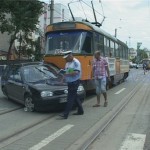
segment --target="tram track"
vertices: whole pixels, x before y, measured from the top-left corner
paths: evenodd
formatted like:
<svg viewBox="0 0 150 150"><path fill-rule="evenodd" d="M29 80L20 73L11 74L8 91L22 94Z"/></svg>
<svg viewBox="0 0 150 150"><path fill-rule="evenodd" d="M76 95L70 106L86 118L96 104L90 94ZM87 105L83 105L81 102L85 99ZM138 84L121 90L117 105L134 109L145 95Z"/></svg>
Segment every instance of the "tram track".
<svg viewBox="0 0 150 150"><path fill-rule="evenodd" d="M43 126L47 123L49 123L49 122L54 120L58 114L54 113L54 114L49 115L51 116L45 117L45 118L38 121L30 124L30 125L27 126L22 129L20 129L14 133L11 134L4 137L1 137L0 140L0 148L2 148L14 142L27 135L34 131ZM16 107L14 108L8 109L2 112L0 112L0 116L7 114L9 115L10 114L13 112L23 109L23 107L19 106L20 107ZM92 96L93 98L93 95L88 95L86 101L89 101Z"/></svg>
<svg viewBox="0 0 150 150"><path fill-rule="evenodd" d="M40 120L38 122L30 124L30 125L22 129L18 130L18 131L3 138L0 138L0 148L3 148L16 141L27 135L41 127L47 123L48 123L54 119L55 119L56 115L57 114L54 114L50 116ZM16 111L23 108L24 107L17 107L19 108L14 108L1 113L0 114L1 115L13 112L14 111ZM85 104L93 97L93 93L92 95L90 94L91 95L87 95Z"/></svg>
<svg viewBox="0 0 150 150"><path fill-rule="evenodd" d="M43 126L51 121L55 118L56 114L54 114L50 116L40 120L25 127L26 128L21 129L16 132L9 135L3 138L0 138L0 148L3 148L8 145L18 140L34 131Z"/></svg>
<svg viewBox="0 0 150 150"><path fill-rule="evenodd" d="M88 150L88 147L95 141L97 137L101 135L103 132L110 124L118 115L130 101L137 93L139 90L140 89L144 86L143 83L146 79L144 79L138 83L137 86L134 87L127 96L123 98L120 103L119 103L113 108L100 120L91 128L90 128L88 132L86 132L83 136L70 146L66 149L69 150Z"/></svg>
<svg viewBox="0 0 150 150"><path fill-rule="evenodd" d="M0 138L0 149L5 147L18 140L37 130L41 127L50 122L56 119L56 116L59 114L54 113L56 114L52 114L52 115L40 120L37 122L31 124L22 129L21 129L16 132L4 137L5 138ZM0 113L0 115L11 113L11 112L16 111L20 109L22 109L22 107L18 107L18 108L11 109L4 112ZM93 95L88 95L85 103L89 101L90 99L91 97L92 99Z"/></svg>
<svg viewBox="0 0 150 150"><path fill-rule="evenodd" d="M1 113L0 111L0 115L2 115L10 113L14 111L16 111L23 108L24 107L16 107L18 108L13 108L6 110L2 111Z"/></svg>
<svg viewBox="0 0 150 150"><path fill-rule="evenodd" d="M113 115L110 114L110 112L102 119L105 120L105 119L108 120L104 122L106 123L102 123L104 124L99 128L98 129L95 133L94 131L93 137L92 135L90 139L87 143L84 143L84 146L83 144L81 149L84 150L88 150L88 147L95 141L97 137L101 135L103 132L111 123L119 114L125 107L130 101L137 93L140 90L138 89L142 89L144 85L143 84L144 80L145 80L147 79L143 79L143 81L142 81L133 89L132 90L125 98L124 97L122 101L115 109L118 111L112 110L111 114L112 113ZM109 119L107 119L105 118L109 117Z"/></svg>

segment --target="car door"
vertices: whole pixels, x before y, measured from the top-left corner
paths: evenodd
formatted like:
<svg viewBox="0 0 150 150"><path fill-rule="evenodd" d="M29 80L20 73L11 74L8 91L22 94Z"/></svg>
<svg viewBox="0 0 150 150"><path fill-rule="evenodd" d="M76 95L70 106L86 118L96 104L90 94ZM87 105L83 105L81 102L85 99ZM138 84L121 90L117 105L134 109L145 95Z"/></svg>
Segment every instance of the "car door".
<svg viewBox="0 0 150 150"><path fill-rule="evenodd" d="M7 89L9 90L7 90L9 94L9 96L13 99L22 103L23 103L24 97L25 88L21 75L20 68L21 67L17 66L13 68L12 75L11 73L8 81L8 87Z"/></svg>
<svg viewBox="0 0 150 150"><path fill-rule="evenodd" d="M11 66L8 67L8 72L6 77L4 77L6 81L7 80L5 84L6 90L9 98L13 98L13 94L14 90L13 85L14 85L14 81L13 77L14 79L13 72L13 67Z"/></svg>
<svg viewBox="0 0 150 150"><path fill-rule="evenodd" d="M18 70L17 71L14 75L14 88L16 89L14 93L14 97L16 97L16 101L17 100L23 103L24 99L25 87L24 83L22 79L20 69Z"/></svg>

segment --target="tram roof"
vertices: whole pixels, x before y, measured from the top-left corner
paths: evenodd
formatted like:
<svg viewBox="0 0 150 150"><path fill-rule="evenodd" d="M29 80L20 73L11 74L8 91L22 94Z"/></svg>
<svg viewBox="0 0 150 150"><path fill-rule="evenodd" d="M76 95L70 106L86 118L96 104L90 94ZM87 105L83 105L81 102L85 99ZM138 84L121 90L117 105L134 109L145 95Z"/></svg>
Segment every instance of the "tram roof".
<svg viewBox="0 0 150 150"><path fill-rule="evenodd" d="M110 34L99 27L89 22L81 21L68 21L64 22L59 22L51 24L52 25L54 25L60 23L65 23L63 24L71 22L69 23L79 23L84 24L88 26L94 30L102 34L103 35L104 35L109 38L113 40L114 41L118 42L124 45L124 46L128 46L126 44L115 37Z"/></svg>
<svg viewBox="0 0 150 150"><path fill-rule="evenodd" d="M92 28L94 28L92 29L100 33L113 40L120 43L125 46L127 46L125 43L113 36L99 27L89 22L80 22L78 23L83 23L91 27Z"/></svg>
<svg viewBox="0 0 150 150"><path fill-rule="evenodd" d="M83 23L91 27L92 28L94 28L92 29L108 37L109 38L114 39L112 40L117 41L117 38L113 36L99 27L98 27L95 25L89 22L80 22L78 23Z"/></svg>

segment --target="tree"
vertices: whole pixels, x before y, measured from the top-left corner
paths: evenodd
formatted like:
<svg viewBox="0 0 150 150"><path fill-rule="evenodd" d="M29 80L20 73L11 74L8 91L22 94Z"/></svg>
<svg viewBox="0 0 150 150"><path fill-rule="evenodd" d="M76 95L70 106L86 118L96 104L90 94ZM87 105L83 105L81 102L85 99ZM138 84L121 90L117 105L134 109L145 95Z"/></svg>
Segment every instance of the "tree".
<svg viewBox="0 0 150 150"><path fill-rule="evenodd" d="M38 24L38 20L39 16L43 11L43 3L37 0L28 0L30 1L24 0L0 0L0 30L2 33L6 32L11 35L7 58L8 60L11 53L11 49L14 42L14 40L18 37L15 35L21 31L26 33L27 34L36 30L36 25Z"/></svg>
<svg viewBox="0 0 150 150"><path fill-rule="evenodd" d="M134 61L138 63L141 62L144 58L148 58L148 56L146 52L145 53L145 49L139 49L138 52L138 56L137 54L136 61Z"/></svg>
<svg viewBox="0 0 150 150"><path fill-rule="evenodd" d="M35 51L34 56L35 54L35 60L40 61L42 59L41 48L41 37L37 37L39 38L35 41Z"/></svg>
<svg viewBox="0 0 150 150"><path fill-rule="evenodd" d="M143 50L140 50L139 53L141 60L145 58L149 58L148 57L147 53Z"/></svg>

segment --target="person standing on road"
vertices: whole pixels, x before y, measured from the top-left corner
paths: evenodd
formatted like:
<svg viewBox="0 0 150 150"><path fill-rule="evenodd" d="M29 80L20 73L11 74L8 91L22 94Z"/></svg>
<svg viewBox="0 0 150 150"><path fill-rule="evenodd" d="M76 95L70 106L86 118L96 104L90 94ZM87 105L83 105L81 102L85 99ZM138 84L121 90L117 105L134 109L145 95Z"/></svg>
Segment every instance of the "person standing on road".
<svg viewBox="0 0 150 150"><path fill-rule="evenodd" d="M63 59L64 58L66 59L65 72L64 76L66 81L68 85L68 89L67 102L64 112L61 114L60 115L62 118L67 119L70 111L71 111L72 108L74 103L76 103L77 107L78 107L78 111L73 115L83 115L84 113L81 101L80 100L77 95L77 90L80 83L81 71L81 65L78 59L74 58L72 53L71 51L67 51L63 53L64 55Z"/></svg>
<svg viewBox="0 0 150 150"><path fill-rule="evenodd" d="M147 67L147 65L145 61L143 64L144 75L145 75Z"/></svg>
<svg viewBox="0 0 150 150"><path fill-rule="evenodd" d="M106 82L107 76L109 81L110 79L110 75L107 61L102 56L101 58L100 51L96 51L94 54L94 58L96 59L94 59L92 67L93 67L92 73L95 80L96 91L97 97L97 102L94 106L93 104L93 107L99 107L100 105L100 99L101 93L103 94L105 102L104 103L104 107L107 107L108 103L107 99L106 86Z"/></svg>

